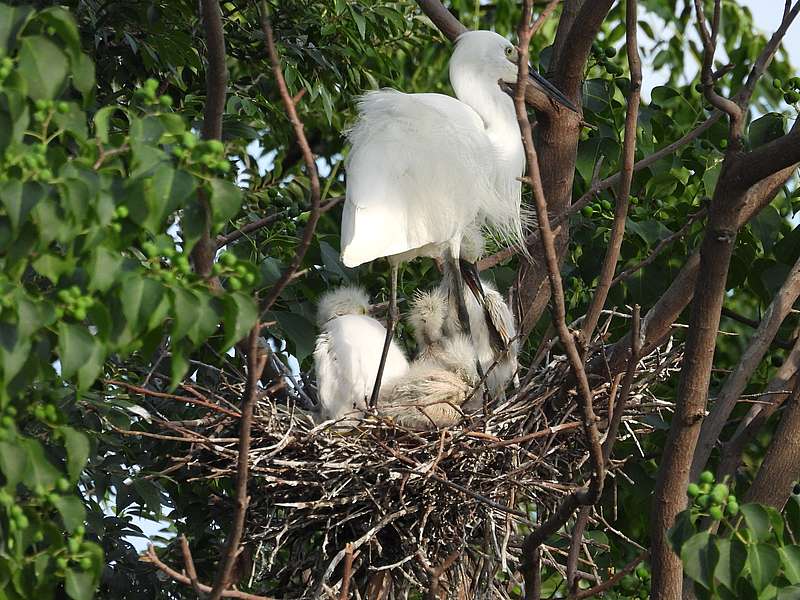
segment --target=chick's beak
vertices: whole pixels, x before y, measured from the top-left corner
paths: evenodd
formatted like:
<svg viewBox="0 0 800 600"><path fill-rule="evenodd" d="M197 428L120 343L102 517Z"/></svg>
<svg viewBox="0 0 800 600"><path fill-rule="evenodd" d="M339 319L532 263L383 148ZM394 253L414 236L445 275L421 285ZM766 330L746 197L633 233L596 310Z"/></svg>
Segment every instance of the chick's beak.
<svg viewBox="0 0 800 600"><path fill-rule="evenodd" d="M562 105L576 113L580 113L575 106L565 95L552 84L539 74L533 67L529 65L529 84L537 88Z"/></svg>

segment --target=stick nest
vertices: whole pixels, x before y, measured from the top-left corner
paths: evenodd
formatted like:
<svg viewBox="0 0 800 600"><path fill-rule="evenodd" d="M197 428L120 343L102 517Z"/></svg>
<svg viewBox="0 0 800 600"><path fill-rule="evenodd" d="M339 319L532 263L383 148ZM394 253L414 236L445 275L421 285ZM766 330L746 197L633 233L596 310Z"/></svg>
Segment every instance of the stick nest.
<svg viewBox="0 0 800 600"><path fill-rule="evenodd" d="M355 553L352 586L363 589L384 578L403 588L425 588L433 570L458 554L457 566L448 573L448 581L475 579L489 563L511 574L518 565L521 540L540 517L546 516L566 493L585 483L587 452L573 389L566 388L570 369L564 357L549 357L523 375L523 384L511 397L490 403L489 415L466 416L457 427L423 432L408 431L377 417L367 417L350 429L331 422L315 423L313 413L290 404L271 402L265 393L258 402L252 430L250 503L244 539L250 554L249 579L251 588L287 598L329 596L342 580L348 542ZM619 436L645 436L652 429L643 418L672 406L656 397L657 383L671 376L679 366L681 353L669 342L640 360ZM201 478L235 477L237 454L235 436L238 418L226 417L196 432L215 443L201 445L193 465L202 467ZM596 385L594 404L602 434L617 385L606 382ZM492 590L496 597L508 597L509 586ZM239 383L229 385L232 403L241 387ZM609 469L611 476L625 461L612 462ZM232 437L221 437L220 431L228 431Z"/></svg>

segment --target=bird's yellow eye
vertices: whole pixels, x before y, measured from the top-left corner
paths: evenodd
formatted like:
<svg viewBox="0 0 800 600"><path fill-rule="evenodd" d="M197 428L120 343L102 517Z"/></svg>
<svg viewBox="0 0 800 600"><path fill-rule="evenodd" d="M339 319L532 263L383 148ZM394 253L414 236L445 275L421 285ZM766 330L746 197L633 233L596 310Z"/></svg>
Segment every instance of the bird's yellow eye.
<svg viewBox="0 0 800 600"><path fill-rule="evenodd" d="M507 57L511 57L513 53L513 47L509 46L508 45L505 49L505 54Z"/></svg>

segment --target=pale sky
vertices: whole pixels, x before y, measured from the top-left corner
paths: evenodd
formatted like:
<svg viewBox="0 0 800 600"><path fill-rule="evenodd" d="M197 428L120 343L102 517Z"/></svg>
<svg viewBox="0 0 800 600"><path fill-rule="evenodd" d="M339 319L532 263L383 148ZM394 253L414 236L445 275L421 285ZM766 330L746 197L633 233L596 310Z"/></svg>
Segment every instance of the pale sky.
<svg viewBox="0 0 800 600"><path fill-rule="evenodd" d="M749 7L753 15L754 20L758 28L766 33L768 38L779 24L783 13L784 4L783 0L740 0L741 4ZM784 48L789 52L794 68L800 68L800 17L798 17L787 32L783 42Z"/></svg>

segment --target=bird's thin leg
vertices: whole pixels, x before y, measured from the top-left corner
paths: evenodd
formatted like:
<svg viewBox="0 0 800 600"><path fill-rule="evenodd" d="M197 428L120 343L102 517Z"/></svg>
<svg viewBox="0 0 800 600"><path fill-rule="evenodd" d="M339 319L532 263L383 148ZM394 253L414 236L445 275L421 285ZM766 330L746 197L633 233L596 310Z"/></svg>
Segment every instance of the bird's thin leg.
<svg viewBox="0 0 800 600"><path fill-rule="evenodd" d="M471 339L471 328L469 314L466 305L465 296L467 288L463 279L458 261L454 258L453 254L450 250L446 250L444 254L448 272L452 280L451 290L456 296L456 302L458 317L462 332ZM483 386L484 415L488 415L488 391L485 380ZM484 380L484 374L482 366L476 355L476 370L480 380Z"/></svg>
<svg viewBox="0 0 800 600"><path fill-rule="evenodd" d="M370 409L376 407L389 350L398 318L397 301L397 295L398 273L399 265L394 262L390 262L390 298L387 322L387 331L377 374L373 388L369 404Z"/></svg>

